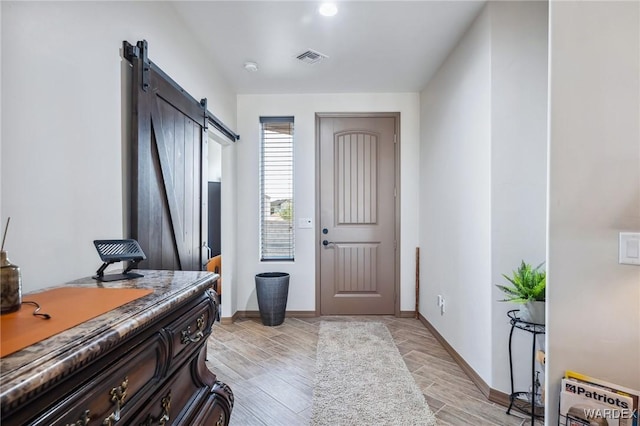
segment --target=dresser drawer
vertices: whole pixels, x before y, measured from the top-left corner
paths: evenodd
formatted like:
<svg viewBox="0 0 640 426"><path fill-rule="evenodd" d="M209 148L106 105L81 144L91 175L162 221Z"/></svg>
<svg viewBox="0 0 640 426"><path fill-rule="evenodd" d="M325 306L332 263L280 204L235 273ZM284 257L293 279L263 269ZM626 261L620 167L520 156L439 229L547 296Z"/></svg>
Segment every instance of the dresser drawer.
<svg viewBox="0 0 640 426"><path fill-rule="evenodd" d="M215 305L211 297L210 293L207 292L207 297L200 299L199 303L188 309L178 318L165 327L170 339L171 354L172 362L179 362L186 356L191 353L202 345L210 334L212 325L215 318Z"/></svg>
<svg viewBox="0 0 640 426"><path fill-rule="evenodd" d="M162 418L166 425L192 425L189 421L202 404L203 397L210 392L210 387L196 379L196 371L201 360L198 358L206 356L206 349L202 347L198 356L188 362L168 379L163 387L158 389L154 395L136 415L131 424L140 425L157 425Z"/></svg>
<svg viewBox="0 0 640 426"><path fill-rule="evenodd" d="M229 423L233 406L233 394L230 388L219 382L215 386L223 387L217 392L212 392L205 402L195 414L195 417L190 420L192 425L202 425L223 426L227 426Z"/></svg>
<svg viewBox="0 0 640 426"><path fill-rule="evenodd" d="M152 394L154 389L165 375L168 364L168 339L163 333L155 333L143 343L134 347L109 366L105 366L104 371L75 390L57 406L53 407L33 424L43 424L68 425L85 424L86 418L90 419L90 424L127 424L126 419Z"/></svg>

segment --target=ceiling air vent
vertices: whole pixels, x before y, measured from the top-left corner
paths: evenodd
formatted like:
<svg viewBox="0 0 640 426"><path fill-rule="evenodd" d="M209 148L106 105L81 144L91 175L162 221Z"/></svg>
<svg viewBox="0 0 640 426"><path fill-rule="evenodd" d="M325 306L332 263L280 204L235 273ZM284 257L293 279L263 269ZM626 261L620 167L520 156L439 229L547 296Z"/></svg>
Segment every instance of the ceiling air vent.
<svg viewBox="0 0 640 426"><path fill-rule="evenodd" d="M316 51L310 49L306 51L297 56L297 59L308 64L314 64L319 62L323 60L324 59L328 58L328 56Z"/></svg>

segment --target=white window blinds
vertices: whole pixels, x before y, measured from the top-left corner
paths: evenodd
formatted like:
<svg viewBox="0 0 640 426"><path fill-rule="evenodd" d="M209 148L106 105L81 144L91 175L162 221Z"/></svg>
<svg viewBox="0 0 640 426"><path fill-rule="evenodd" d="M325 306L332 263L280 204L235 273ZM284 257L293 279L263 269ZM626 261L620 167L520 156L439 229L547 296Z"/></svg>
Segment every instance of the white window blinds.
<svg viewBox="0 0 640 426"><path fill-rule="evenodd" d="M260 186L260 230L261 260L265 261L276 260L294 261L294 229L293 222L294 210L293 187L293 139L294 117L260 117L261 129Z"/></svg>

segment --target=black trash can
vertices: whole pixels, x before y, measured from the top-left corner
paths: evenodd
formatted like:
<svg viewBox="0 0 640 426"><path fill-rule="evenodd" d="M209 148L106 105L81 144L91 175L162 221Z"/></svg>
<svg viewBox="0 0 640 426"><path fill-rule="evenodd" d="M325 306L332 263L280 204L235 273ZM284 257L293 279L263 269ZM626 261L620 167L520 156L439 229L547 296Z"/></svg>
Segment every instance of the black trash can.
<svg viewBox="0 0 640 426"><path fill-rule="evenodd" d="M255 278L258 304L262 322L266 326L277 326L284 322L288 294L289 280L289 274L281 272L268 272L257 274Z"/></svg>

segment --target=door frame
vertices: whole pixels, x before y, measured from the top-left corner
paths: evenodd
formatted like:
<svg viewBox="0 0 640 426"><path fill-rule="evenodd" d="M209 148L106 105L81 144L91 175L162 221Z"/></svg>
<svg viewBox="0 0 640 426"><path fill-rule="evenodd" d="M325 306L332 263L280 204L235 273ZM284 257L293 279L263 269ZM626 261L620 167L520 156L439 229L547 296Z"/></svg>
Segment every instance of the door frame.
<svg viewBox="0 0 640 426"><path fill-rule="evenodd" d="M315 212L316 234L314 239L315 249L315 300L315 315L320 317L321 309L321 265L320 260L321 240L320 229L321 225L320 184L320 119L325 118L394 118L395 124L395 156L394 160L395 190L395 225L394 229L395 237L395 256L394 261L395 265L394 282L394 307L395 317L401 317L400 305L401 291L400 281L401 229L400 216L401 212L400 159L401 138L400 131L400 112L344 112L342 113L315 113L315 120L315 191Z"/></svg>

